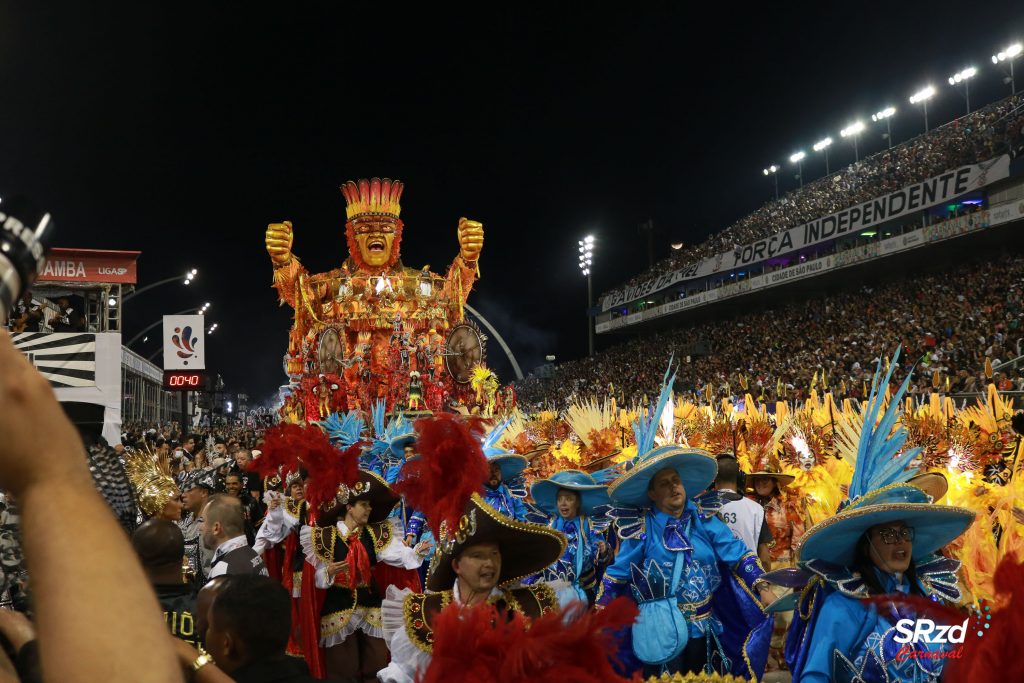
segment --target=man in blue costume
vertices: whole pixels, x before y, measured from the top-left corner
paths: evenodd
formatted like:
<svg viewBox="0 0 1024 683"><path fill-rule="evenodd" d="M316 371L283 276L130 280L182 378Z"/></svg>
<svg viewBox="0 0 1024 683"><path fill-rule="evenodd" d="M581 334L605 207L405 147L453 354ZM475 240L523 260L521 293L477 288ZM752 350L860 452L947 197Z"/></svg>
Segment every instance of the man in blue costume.
<svg viewBox="0 0 1024 683"><path fill-rule="evenodd" d="M720 504L714 493L701 496L716 477L717 463L709 452L668 444L654 449L655 436L663 413L670 419L672 407L667 405L672 383L667 374L657 406L634 425L640 456L632 467L609 485L613 516L622 543L615 561L607 568L597 603L601 607L620 595L631 593L641 611L631 630L632 653L644 666L644 674L717 672L761 678L766 662L773 621L762 609L775 598L761 577L764 572L755 554L715 515Z"/></svg>
<svg viewBox="0 0 1024 683"><path fill-rule="evenodd" d="M525 487L521 485L521 474L529 466L529 457L534 454L520 455L503 448L498 444L510 421L507 419L497 423L484 439L483 451L490 466L490 472L484 488L484 499L487 504L501 513L518 521L526 521L528 510L522 499L526 495Z"/></svg>

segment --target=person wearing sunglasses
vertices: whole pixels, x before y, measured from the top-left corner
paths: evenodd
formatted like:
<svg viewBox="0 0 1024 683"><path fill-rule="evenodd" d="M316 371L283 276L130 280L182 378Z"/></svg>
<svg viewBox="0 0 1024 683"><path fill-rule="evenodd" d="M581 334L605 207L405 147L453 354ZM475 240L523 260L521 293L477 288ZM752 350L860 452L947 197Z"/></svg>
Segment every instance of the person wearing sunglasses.
<svg viewBox="0 0 1024 683"><path fill-rule="evenodd" d="M908 626L913 633L918 619L934 617L916 611L908 595L956 605L961 599L957 576L960 562L941 556L940 550L963 534L975 519L973 510L937 503L948 488L944 476L932 473L918 474L913 463L921 448L904 448L907 428L896 422L910 376L887 404L882 398L891 378L891 370L881 383L876 373L858 444L838 445L844 457L857 458L848 497L834 514L808 530L799 547L798 565L810 580L800 592L786 644L786 661L795 682L814 683L845 681L920 683L940 680L947 659L954 654L955 643L904 636ZM896 366L897 353L889 367Z"/></svg>

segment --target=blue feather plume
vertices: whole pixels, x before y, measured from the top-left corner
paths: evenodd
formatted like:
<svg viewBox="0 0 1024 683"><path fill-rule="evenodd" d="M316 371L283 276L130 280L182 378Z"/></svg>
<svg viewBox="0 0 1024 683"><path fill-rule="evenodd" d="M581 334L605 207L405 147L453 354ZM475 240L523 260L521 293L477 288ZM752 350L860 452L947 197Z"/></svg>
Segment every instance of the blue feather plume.
<svg viewBox="0 0 1024 683"><path fill-rule="evenodd" d="M899 454L907 439L907 431L902 425L892 434L893 429L901 411L901 403L911 381L913 368L908 373L898 391L893 395L881 420L876 419L885 402L885 394L900 355L898 347L891 360L883 381L879 382L882 367L880 362L874 375L868 405L863 417L863 424L857 452L857 461L849 489L849 499L853 500L882 487L906 481L917 473L917 469L907 469L910 464L922 451L921 447L910 448Z"/></svg>
<svg viewBox="0 0 1024 683"><path fill-rule="evenodd" d="M383 438L385 433L386 409L385 399L379 399L371 408L372 423L375 437L379 439Z"/></svg>
<svg viewBox="0 0 1024 683"><path fill-rule="evenodd" d="M485 456L489 457L508 452L498 445L501 437L504 433L513 418L510 417L497 422L484 438L482 445Z"/></svg>
<svg viewBox="0 0 1024 683"><path fill-rule="evenodd" d="M647 416L639 415L632 425L637 446L637 458L641 458L653 449L655 437L659 427L661 415L670 397L676 376L672 369L673 354L670 358L667 370L664 376L662 386L657 404Z"/></svg>
<svg viewBox="0 0 1024 683"><path fill-rule="evenodd" d="M343 448L347 448L360 441L364 424L357 411L350 411L343 415L337 412L330 415L324 420L318 423L325 431L330 440Z"/></svg>

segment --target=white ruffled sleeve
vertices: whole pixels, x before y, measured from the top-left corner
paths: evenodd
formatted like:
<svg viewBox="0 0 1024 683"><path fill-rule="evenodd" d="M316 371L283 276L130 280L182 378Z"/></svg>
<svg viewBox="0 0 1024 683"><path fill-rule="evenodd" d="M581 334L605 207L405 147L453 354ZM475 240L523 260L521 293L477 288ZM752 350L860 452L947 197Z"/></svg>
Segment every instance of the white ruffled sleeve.
<svg viewBox="0 0 1024 683"><path fill-rule="evenodd" d="M308 525L303 525L299 534L299 539L307 562L314 566L315 570L315 581L317 588L326 589L331 587L333 583L327 573L326 565L317 555L313 548L312 533L312 528Z"/></svg>
<svg viewBox="0 0 1024 683"><path fill-rule="evenodd" d="M290 532L298 525L299 519L286 513L283 504L274 509L270 510L258 530L253 548L258 554L262 554L267 548L283 542Z"/></svg>
<svg viewBox="0 0 1024 683"><path fill-rule="evenodd" d="M388 544L381 550L376 553L379 562L410 570L419 569L426 557L415 552L414 548L404 545L403 541L404 537L401 523L390 519L385 522L391 525L391 534Z"/></svg>
<svg viewBox="0 0 1024 683"><path fill-rule="evenodd" d="M384 633L384 639L391 651L391 663L377 674L379 680L383 683L414 683L416 677L424 672L429 665L431 658L429 654L423 651L412 642L407 634L404 615L404 604L406 597L413 593L408 589L399 589L395 586L389 586L381 607L382 629Z"/></svg>

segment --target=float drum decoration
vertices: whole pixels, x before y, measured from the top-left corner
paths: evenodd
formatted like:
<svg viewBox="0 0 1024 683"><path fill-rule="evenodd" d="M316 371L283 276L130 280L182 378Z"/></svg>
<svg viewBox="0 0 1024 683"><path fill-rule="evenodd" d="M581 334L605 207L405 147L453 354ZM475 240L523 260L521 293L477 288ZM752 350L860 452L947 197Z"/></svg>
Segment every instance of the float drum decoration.
<svg viewBox="0 0 1024 683"><path fill-rule="evenodd" d="M289 221L269 225L264 240L274 268L273 281L281 302L295 310L286 363L299 402L305 405L307 415L317 415L318 402L313 391L321 376L338 385L342 399L333 401L343 409L368 408L376 398L388 398L388 409L394 408L395 396L405 396L410 369L396 366L393 346L397 324L408 347L431 346L431 329L441 334L464 321L463 307L479 274L478 261L484 243L483 224L462 217L457 228L459 252L444 277L424 269L405 268L399 256L404 223L400 220L402 182L374 178L348 182L340 187L347 204L346 238L349 255L340 268L311 275L292 252L293 226ZM413 367L424 379L425 396L461 396L469 392L448 373L431 378L430 368ZM442 405L427 405L429 409L440 410Z"/></svg>

